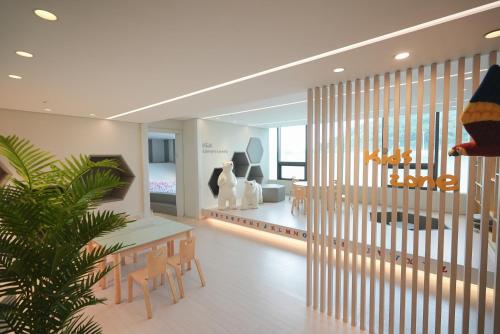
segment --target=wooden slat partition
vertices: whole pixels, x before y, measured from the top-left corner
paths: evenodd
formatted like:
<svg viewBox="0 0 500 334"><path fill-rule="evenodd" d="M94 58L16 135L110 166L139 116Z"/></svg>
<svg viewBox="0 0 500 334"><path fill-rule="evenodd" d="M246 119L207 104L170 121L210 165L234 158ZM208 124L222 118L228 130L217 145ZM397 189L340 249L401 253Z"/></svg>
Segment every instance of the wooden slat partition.
<svg viewBox="0 0 500 334"><path fill-rule="evenodd" d="M308 307L312 305L312 240L311 236L312 226L312 221L311 208L313 204L310 190L308 191L307 196L306 218L307 230L308 231L306 239L307 244L306 249L307 258L306 273L306 303ZM307 117L307 147L308 145L306 162L307 178L308 180L312 180L312 152L313 130L313 90L308 88Z"/></svg>
<svg viewBox="0 0 500 334"><path fill-rule="evenodd" d="M397 215L397 209L398 187L392 187L391 224L391 233L390 264L390 285L389 308L389 332L390 334L394 333L395 304L396 256L396 251ZM400 72L396 70L394 80L393 121L393 152L396 152L399 148L399 128L400 106ZM393 165L393 174L398 174L399 163ZM403 294L403 288L401 293Z"/></svg>
<svg viewBox="0 0 500 334"><path fill-rule="evenodd" d="M380 224L381 234L380 251L379 287L379 333L384 333L384 318L385 314L384 310L385 302L385 267L386 237L387 215L387 191L388 181L387 177L388 173L388 163L382 163L381 174L381 220ZM385 73L384 78L384 88L383 92L384 96L383 107L383 117L382 140L382 148L381 155L388 155L388 139L389 117L390 80L390 76L389 73Z"/></svg>
<svg viewBox="0 0 500 334"><path fill-rule="evenodd" d="M466 218L466 228L465 233L466 239L465 243L464 266L464 273L463 310L469 310L470 306L472 263L473 229L473 215L475 212L476 202L475 204L476 190L476 186L474 182L476 175L477 157L469 157L469 169ZM475 90L479 86L480 66L480 55L478 54L473 57L472 74L472 89ZM469 312L464 311L462 315L462 333L468 333L470 328L469 323L470 316Z"/></svg>
<svg viewBox="0 0 500 334"><path fill-rule="evenodd" d="M320 311L324 313L326 302L326 238L327 230L326 232L327 223L326 219L327 201L327 127L328 123L327 116L327 104L328 102L327 87L323 86L322 90L321 109L321 170L321 233L320 242L321 240L321 252L320 259L321 263L320 288Z"/></svg>
<svg viewBox="0 0 500 334"><path fill-rule="evenodd" d="M333 292L334 288L333 281L333 250L334 246L333 242L334 228L334 211L335 205L334 196L335 158L334 160L335 152L335 86L330 84L329 91L329 167L328 178L329 182L328 195L328 270L328 282L327 286L328 290L328 297L327 314L332 317L333 311Z"/></svg>
<svg viewBox="0 0 500 334"><path fill-rule="evenodd" d="M422 132L423 100L424 102L424 67L420 66L418 70L417 116L417 131L416 135L415 164L415 177L419 177L421 170L421 154ZM411 323L411 333L417 333L417 312L418 274L419 260L418 262L419 239L419 223L414 224L413 237L413 255L412 290L412 300ZM418 190L414 192L415 199L414 206L414 223L415 221L415 216L419 220L420 212L420 193ZM425 326L426 321L425 314L425 306L424 309L424 316L423 325Z"/></svg>
<svg viewBox="0 0 500 334"><path fill-rule="evenodd" d="M453 158L447 156L448 148L462 142L463 127L459 119L464 107L464 89L468 79L468 60L462 56L456 63L449 60L428 66L419 66L415 77L412 68L383 75L383 87L378 75L308 90L307 177L309 183L307 214L307 305L356 326L373 333L406 333L410 327L411 333L470 332L486 333L492 331L487 325L493 322L495 331L500 331L500 281L498 274L500 259L488 261L488 249L495 241L500 248L496 225L490 235L487 219L493 218L495 225L500 219L500 200L496 194L499 164L495 158ZM448 161L452 161L454 175L460 179L461 190L447 192L435 181L441 175L449 174ZM481 68L480 55L472 58L472 89L479 87ZM480 234L475 237L473 215L481 212ZM462 159L468 159L468 180L461 180ZM498 263L494 283L487 263ZM491 309L487 287L493 287L495 307ZM459 211L464 195L468 198L465 216ZM425 233L420 231L420 213L425 216ZM496 62L497 50L489 54L489 64ZM464 290L461 314L457 314L463 293L457 291L462 285ZM413 214L414 230L409 232L409 214ZM404 163L406 151L411 151L411 164ZM470 317L470 311L476 311L470 300L477 304L477 317ZM457 95L456 110L453 110L453 95ZM448 131L457 135L448 141ZM400 158L399 163L392 162L392 156ZM412 250L408 250L409 236L412 241ZM398 184L393 185L394 175L398 176ZM433 231L435 222L437 217L437 231ZM471 291L479 293L471 299ZM412 89L416 82L416 97ZM404 130L404 140L399 139ZM425 198L420 194L425 188ZM418 282L423 276L423 286ZM407 291L412 297L407 300Z"/></svg>
<svg viewBox="0 0 500 334"><path fill-rule="evenodd" d="M425 259L424 270L425 274L424 281L423 321L423 333L428 333L429 295L431 255L431 238L433 199L433 193L434 189L428 185L426 195L426 217L425 240ZM434 139L435 127L436 105L436 90L437 66L434 62L431 66L430 102L429 111L429 128L428 171L429 175L434 179Z"/></svg>
<svg viewBox="0 0 500 334"><path fill-rule="evenodd" d="M479 285L478 312L478 322L477 329L478 333L485 333L485 318L486 296L487 274L489 235L490 207L491 202L490 199L493 193L493 187L492 178L494 177L496 160L494 157L482 157L484 166L483 175L481 204L480 251ZM496 63L496 51L489 53L489 64L490 66Z"/></svg>
<svg viewBox="0 0 500 334"><path fill-rule="evenodd" d="M366 323L366 264L367 242L368 206L368 168L367 164L363 163L363 177L362 200L362 209L361 218L362 222L361 251L361 281L360 286L361 290L360 297L360 327L362 331L366 329L365 321ZM368 77L364 79L363 101L364 99L363 108L364 115L363 122L363 151L369 151L369 127L370 105L370 80Z"/></svg>
<svg viewBox="0 0 500 334"><path fill-rule="evenodd" d="M460 189L453 192L452 228L452 233L451 258L450 281L449 312L448 329L450 333L455 333L456 291L457 268L458 246L459 215L460 205ZM464 92L465 58L461 57L458 62L457 88L456 93L456 120L455 128L456 134L455 145L456 145L462 142L462 125L460 121L460 115L463 109ZM454 164L454 175L461 175L461 159L455 159Z"/></svg>
<svg viewBox="0 0 500 334"><path fill-rule="evenodd" d="M343 240L344 247L343 274L344 279L343 284L344 288L343 297L344 295L343 304L344 307L343 312L343 321L348 323L349 299L349 279L350 269L349 265L350 245L349 237L350 235L350 196L351 190L350 184L351 162L351 124L352 86L351 81L348 81L346 85L346 98L345 103L346 107L345 114L345 133L344 140L345 146L344 157L345 161L344 184L344 236Z"/></svg>
<svg viewBox="0 0 500 334"><path fill-rule="evenodd" d="M441 333L442 298L443 279L443 275L444 239L445 218L446 206L446 191L441 190L439 195L439 210L438 233L438 248L437 271L436 296L435 319L435 333ZM447 174L448 128L449 119L448 115L449 111L450 89L450 79L451 63L448 59L444 65L444 80L442 110L442 123L441 148L440 175L444 175Z"/></svg>
<svg viewBox="0 0 500 334"><path fill-rule="evenodd" d="M370 252L370 292L369 315L369 330L372 334L375 330L375 272L377 249L376 243L377 239L377 218L378 200L377 202L378 194L378 164L372 164L371 207L371 229ZM373 145L373 151L378 150L378 130L379 108L379 88L380 84L378 75L374 75L373 103L373 115L372 113L373 125L372 139Z"/></svg>
<svg viewBox="0 0 500 334"><path fill-rule="evenodd" d="M343 169L342 165L343 157L343 147L342 143L343 133L343 83L338 83L337 104L337 154L336 156L337 160L336 197L336 242L336 272L335 315L335 319L340 319L341 307L340 299L341 271L341 253L340 248L342 237L342 194L343 184L342 180L343 174Z"/></svg>
<svg viewBox="0 0 500 334"><path fill-rule="evenodd" d="M402 212L403 216L401 256L403 260L401 264L401 283L400 288L401 292L400 297L400 320L399 333L405 333L406 305L406 275L408 228L408 214L409 192L408 186L403 188L403 208ZM405 119L404 142L404 150L406 151L410 150L411 113L412 97L412 69L406 69L405 88ZM407 163L404 167L404 173L403 177L406 178L409 174L409 167Z"/></svg>
<svg viewBox="0 0 500 334"><path fill-rule="evenodd" d="M353 150L354 154L353 183L353 199L352 203L353 217L352 222L353 227L352 252L352 280L351 284L352 288L351 309L351 325L356 327L357 321L357 305L358 287L357 283L358 279L357 265L358 249L358 231L359 219L358 215L359 207L359 161L360 139L360 81L358 78L355 82L354 107L354 146Z"/></svg>
<svg viewBox="0 0 500 334"><path fill-rule="evenodd" d="M319 208L320 198L319 194L320 176L320 119L321 115L320 104L320 87L315 87L314 116L315 125L314 134L314 152L313 150L314 158L314 182L310 188L314 193L314 199L313 203L314 213L313 227L314 235L314 251L313 274L313 308L317 310L319 302L318 298L319 296L318 286L319 274Z"/></svg>
<svg viewBox="0 0 500 334"><path fill-rule="evenodd" d="M494 307L494 333L500 333L500 277L498 268L500 268L500 255L499 257L500 238L497 233L496 244L497 254L496 261L495 260L497 271L496 269L495 281L494 290L495 288ZM497 229L499 228L500 220L500 160L500 156L497 160L497 173L496 178L497 196L496 211ZM490 57L490 63L497 59L491 59L493 57ZM495 58L499 57L495 53Z"/></svg>

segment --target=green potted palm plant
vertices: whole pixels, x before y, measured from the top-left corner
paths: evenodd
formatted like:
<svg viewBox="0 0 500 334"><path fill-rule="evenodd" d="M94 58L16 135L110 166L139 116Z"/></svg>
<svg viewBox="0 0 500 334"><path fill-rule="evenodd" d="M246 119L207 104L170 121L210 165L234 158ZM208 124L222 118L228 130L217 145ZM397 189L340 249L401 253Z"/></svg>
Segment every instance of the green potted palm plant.
<svg viewBox="0 0 500 334"><path fill-rule="evenodd" d="M85 249L89 241L126 226L127 215L97 208L104 194L122 185L115 172L118 167L114 161L106 160L92 163L87 156L71 157L60 161L53 155L35 147L27 140L14 136L0 136L0 155L9 163L16 175L12 177L6 185L0 187L0 333L101 333L101 328L93 319L82 312L84 308L105 301L94 295L92 287L112 269L109 265L101 270L97 269L98 263L121 248L121 244L103 248Z"/></svg>

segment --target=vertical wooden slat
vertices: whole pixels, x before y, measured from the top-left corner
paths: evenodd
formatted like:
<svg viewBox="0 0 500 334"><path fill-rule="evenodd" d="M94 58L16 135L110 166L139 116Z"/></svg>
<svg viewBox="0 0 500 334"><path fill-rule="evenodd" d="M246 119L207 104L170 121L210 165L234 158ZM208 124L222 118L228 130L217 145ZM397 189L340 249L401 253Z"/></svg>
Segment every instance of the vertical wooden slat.
<svg viewBox="0 0 500 334"><path fill-rule="evenodd" d="M366 302L366 264L367 242L368 204L368 165L363 162L363 178L362 201L362 210L361 217L362 221L361 250L361 281L360 288L361 292L360 297L360 326L361 330L365 330L366 326L365 324ZM363 151L366 152L369 150L369 125L370 103L370 80L368 76L364 80L364 89L363 96L364 100L363 107L364 116L363 125Z"/></svg>
<svg viewBox="0 0 500 334"><path fill-rule="evenodd" d="M389 308L389 333L394 333L395 294L396 255L396 235L397 229L398 187L392 187L392 197L391 220L391 237L390 260L390 285ZM393 117L394 120L393 125L393 155L399 148L399 129L400 107L400 71L395 71L394 88ZM399 161L393 165L393 174L398 174ZM402 290L401 293L405 293Z"/></svg>
<svg viewBox="0 0 500 334"><path fill-rule="evenodd" d="M358 246L358 227L359 221L358 217L359 205L359 165L360 151L359 153L360 145L360 132L359 134L360 126L360 81L358 78L355 82L354 111L355 124L354 125L354 146L353 150L354 154L354 166L353 170L354 174L353 183L353 199L352 203L353 217L353 224L352 257L352 280L351 317L351 325L356 327L357 321L357 292L358 288L357 284L358 278L357 268Z"/></svg>
<svg viewBox="0 0 500 334"><path fill-rule="evenodd" d="M345 135L344 139L345 147L344 156L345 162L344 185L344 193L345 197L344 204L344 262L343 282L344 286L343 313L343 321L348 322L349 299L349 279L350 273L349 266L350 244L350 201L351 185L350 181L351 163L351 120L352 90L352 84L350 80L346 84L346 98Z"/></svg>
<svg viewBox="0 0 500 334"><path fill-rule="evenodd" d="M308 307L312 305L312 236L312 226L311 207L312 200L310 191L308 191L307 206L306 205L307 227L307 248L306 252L307 254L306 293L306 303ZM307 106L308 110L307 115L307 159L306 163L307 175L307 179L310 184L312 183L312 162L313 140L313 90L308 88L308 99Z"/></svg>
<svg viewBox="0 0 500 334"><path fill-rule="evenodd" d="M376 163L372 163L371 208L371 230L370 253L370 294L369 317L369 330L372 334L375 330L375 272L377 249L377 212L378 204L377 200L378 196L378 166ZM375 152L378 148L378 133L379 111L379 76L375 74L374 79L373 104L373 132L372 136L373 147L372 147Z"/></svg>
<svg viewBox="0 0 500 334"><path fill-rule="evenodd" d="M326 232L327 223L326 219L327 197L327 124L327 87L323 85L322 92L322 102L321 131L321 240L321 264L320 287L320 311L325 313L326 287Z"/></svg>
<svg viewBox="0 0 500 334"><path fill-rule="evenodd" d="M464 266L464 295L462 319L462 333L469 333L470 305L471 283L472 262L473 230L473 215L475 212L475 197L476 187L474 181L477 170L476 165L477 157L469 157L469 169L466 218L466 229L465 233L466 237L465 248L465 253L464 257L465 261ZM472 89L475 90L479 86L480 64L480 55L478 54L473 57L472 82Z"/></svg>
<svg viewBox="0 0 500 334"><path fill-rule="evenodd" d="M340 319L341 307L340 298L341 268L341 250L340 246L342 241L342 192L343 184L342 180L343 172L343 144L343 129L342 131L343 123L343 83L338 83L337 106L337 156L336 154L337 162L337 172L336 195L336 220L337 224L336 229L336 276L335 315L336 319Z"/></svg>
<svg viewBox="0 0 500 334"><path fill-rule="evenodd" d="M438 245L437 272L436 295L435 322L435 333L441 333L442 298L443 274L444 238L446 203L446 192L441 189L439 196L439 210L438 233ZM451 64L450 60L447 60L444 65L444 76L442 118L441 148L440 175L443 175L447 174L448 129L449 118L450 82L450 70Z"/></svg>
<svg viewBox="0 0 500 334"><path fill-rule="evenodd" d="M418 272L419 262L418 258L419 242L419 227L420 205L420 192L418 188L415 188L414 195L415 199L414 206L414 214L413 247L413 256L412 287L412 303L411 326L411 332L414 334L417 332L417 314L418 302L417 298L418 288ZM417 107L417 125L415 158L415 176L419 178L421 171L422 122L424 91L424 67L420 66L418 70L418 84Z"/></svg>
<svg viewBox="0 0 500 334"><path fill-rule="evenodd" d="M494 290L495 288L494 305L494 333L500 333L500 255L500 238L497 234L496 243L496 248L497 252L496 261L495 279L495 283ZM498 230L500 222L500 162L500 158L497 158L497 175L496 179L497 195L497 206L496 210L497 216L496 215L497 222L496 226ZM490 63L496 61L497 55L495 51L494 60L490 53Z"/></svg>
<svg viewBox="0 0 500 334"><path fill-rule="evenodd" d="M379 282L379 333L384 333L385 297L385 282L386 284L385 273L386 233L387 225L387 208L388 204L387 193L388 180L387 182L388 167L388 163L382 163L381 172L381 220L380 225L381 231L380 262L379 261L380 266L379 273L380 277ZM384 79L383 126L382 131L382 150L381 155L388 155L388 139L389 117L390 80L390 74L385 72Z"/></svg>
<svg viewBox="0 0 500 334"><path fill-rule="evenodd" d="M334 246L333 244L334 222L334 178L335 168L334 169L335 140L335 86L330 84L329 93L329 137L330 135L329 144L329 174L328 203L329 203L328 220L328 296L327 314L331 316L333 312L333 250Z"/></svg>
<svg viewBox="0 0 500 334"><path fill-rule="evenodd" d="M402 235L401 258L402 256L401 267L400 303L399 332L401 333L405 333L406 307L406 277L407 249L408 227L408 212L409 192L408 187L404 187L403 192L403 218ZM411 150L410 149L411 112L412 96L412 69L407 69L406 74L405 99L405 123L404 146L405 151ZM409 175L409 164L404 164L404 179Z"/></svg>
<svg viewBox="0 0 500 334"><path fill-rule="evenodd" d="M315 135L314 152L314 183L311 188L314 192L314 198L313 202L314 208L314 218L313 222L314 230L314 253L313 276L313 308L318 309L318 299L319 293L318 289L319 269L319 202L320 166L320 119L321 115L320 102L320 87L315 87L315 108L314 112L315 124L314 137Z"/></svg>
<svg viewBox="0 0 500 334"><path fill-rule="evenodd" d="M454 191L453 196L452 226L451 247L451 258L450 281L449 311L448 324L448 329L451 334L455 332L456 287L457 269L458 245L459 215L460 207L460 189ZM456 121L455 128L456 134L455 145L456 145L462 142L462 125L460 121L460 115L463 109L464 91L465 58L461 57L458 62L457 90L456 93ZM454 175L459 176L461 175L461 158L454 159Z"/></svg>
<svg viewBox="0 0 500 334"><path fill-rule="evenodd" d="M432 226L433 192L432 187L427 184L426 201L426 218L425 241L425 253L424 276L424 290L423 313L423 333L428 333L429 295L430 281L431 249L431 230ZM429 109L429 138L428 161L428 167L427 172L430 177L434 178L434 166L435 162L434 151L435 122L436 112L436 86L437 66L434 62L431 66L430 102ZM416 151L421 151L418 147Z"/></svg>
<svg viewBox="0 0 500 334"><path fill-rule="evenodd" d="M490 207L491 203L490 198L493 193L493 186L492 179L495 173L495 166L496 160L492 157L486 157L482 158L484 162L483 179L483 188L481 200L481 205L480 252L479 285L478 314L478 333L485 333L485 317L487 274L488 253L489 235ZM489 61L490 66L496 63L496 51L490 52Z"/></svg>

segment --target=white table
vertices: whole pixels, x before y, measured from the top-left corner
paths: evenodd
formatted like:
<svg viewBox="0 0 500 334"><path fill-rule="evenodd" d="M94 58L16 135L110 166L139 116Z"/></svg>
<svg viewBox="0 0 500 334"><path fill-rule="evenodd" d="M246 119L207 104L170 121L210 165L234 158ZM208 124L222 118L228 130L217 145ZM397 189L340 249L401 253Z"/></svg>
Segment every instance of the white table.
<svg viewBox="0 0 500 334"><path fill-rule="evenodd" d="M174 239L189 238L192 234L193 227L185 224L179 223L158 217L151 217L138 220L117 231L111 233L99 238L94 239L91 245L92 247L111 246L120 243L126 245L121 250L113 254L114 269L115 303L118 304L121 302L121 257L127 255L133 255L140 251L148 249L156 249L158 245L166 244L169 256L173 255L174 251ZM106 288L106 280L104 278L100 284L102 288ZM102 270L105 265L104 261L101 265Z"/></svg>

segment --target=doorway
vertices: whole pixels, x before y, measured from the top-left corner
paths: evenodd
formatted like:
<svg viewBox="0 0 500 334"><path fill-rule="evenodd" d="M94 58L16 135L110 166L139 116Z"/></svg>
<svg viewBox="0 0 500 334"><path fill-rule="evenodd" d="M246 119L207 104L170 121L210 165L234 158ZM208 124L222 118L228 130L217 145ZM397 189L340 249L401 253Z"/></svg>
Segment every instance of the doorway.
<svg viewBox="0 0 500 334"><path fill-rule="evenodd" d="M176 134L168 132L149 132L148 137L148 151L149 187L150 207L152 212L166 214L175 216L178 214L177 205L177 173Z"/></svg>

